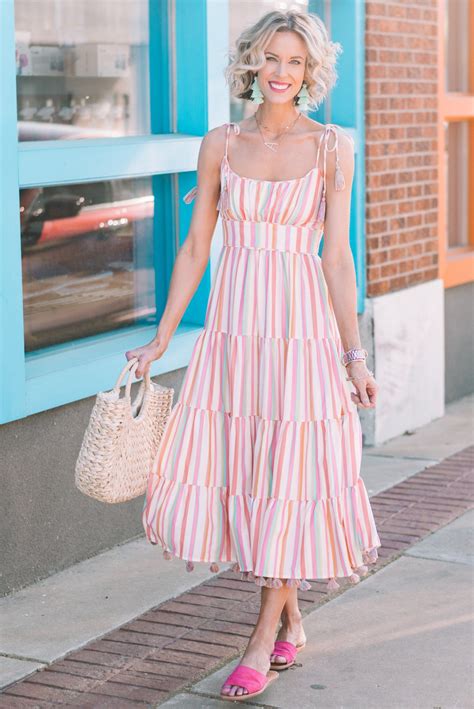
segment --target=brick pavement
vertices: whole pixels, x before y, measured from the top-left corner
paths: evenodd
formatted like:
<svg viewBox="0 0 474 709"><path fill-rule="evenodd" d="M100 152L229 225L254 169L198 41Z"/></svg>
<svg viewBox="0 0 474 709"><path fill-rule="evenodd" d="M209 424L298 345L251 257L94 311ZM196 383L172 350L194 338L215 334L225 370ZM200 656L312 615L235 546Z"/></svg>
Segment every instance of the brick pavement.
<svg viewBox="0 0 474 709"><path fill-rule="evenodd" d="M224 571L175 598L168 600L115 630L5 689L0 695L0 707L19 708L44 708L58 705L120 709L124 707L154 707L240 655L245 647L257 617L260 599L260 588L251 580L241 580L235 572ZM474 501L474 446L470 446L370 498L382 546L378 549L379 557L363 580L400 556L409 547L470 509ZM353 584L342 582L339 590L327 594L325 581L312 581L312 589L299 592L300 607L304 615L346 591Z"/></svg>

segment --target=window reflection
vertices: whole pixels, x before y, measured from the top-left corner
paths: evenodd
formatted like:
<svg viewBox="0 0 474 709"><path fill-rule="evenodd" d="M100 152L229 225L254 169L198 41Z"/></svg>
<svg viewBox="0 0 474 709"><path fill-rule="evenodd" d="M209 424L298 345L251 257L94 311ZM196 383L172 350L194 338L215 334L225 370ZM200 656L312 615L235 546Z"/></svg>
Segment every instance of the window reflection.
<svg viewBox="0 0 474 709"><path fill-rule="evenodd" d="M133 135L149 133L148 0L15 0L18 127L20 140L71 139Z"/></svg>
<svg viewBox="0 0 474 709"><path fill-rule="evenodd" d="M25 342L26 352L32 350L140 323L154 323L156 318L155 281L152 234L154 203L151 177L20 190Z"/></svg>

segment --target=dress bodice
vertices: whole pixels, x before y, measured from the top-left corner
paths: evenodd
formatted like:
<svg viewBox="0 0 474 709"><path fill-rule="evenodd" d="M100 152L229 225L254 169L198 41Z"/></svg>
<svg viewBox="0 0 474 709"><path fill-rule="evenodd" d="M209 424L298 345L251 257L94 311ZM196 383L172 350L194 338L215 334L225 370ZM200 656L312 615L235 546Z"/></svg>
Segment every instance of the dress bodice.
<svg viewBox="0 0 474 709"><path fill-rule="evenodd" d="M333 124L327 124L319 140L316 162L315 166L301 177L276 181L258 179L241 176L232 169L229 162L228 151L230 127L237 135L241 131L237 123L232 122L227 124L225 151L221 164L221 191L217 206L223 222L240 221L260 224L265 223L307 228L319 231L323 230L326 207L326 164L327 152L336 150L335 190L344 189L344 180L339 164L337 127ZM184 201L190 203L197 193L197 185L184 196ZM320 163L320 149L323 148L322 167ZM333 145L329 148L329 142L333 135Z"/></svg>

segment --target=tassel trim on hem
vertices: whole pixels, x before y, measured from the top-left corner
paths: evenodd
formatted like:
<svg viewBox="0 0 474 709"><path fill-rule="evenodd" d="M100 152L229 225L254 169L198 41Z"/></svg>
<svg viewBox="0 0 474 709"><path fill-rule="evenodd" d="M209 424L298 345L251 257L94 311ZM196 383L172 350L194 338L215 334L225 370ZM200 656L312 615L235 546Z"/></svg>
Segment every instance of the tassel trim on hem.
<svg viewBox="0 0 474 709"><path fill-rule="evenodd" d="M254 575L253 571L243 571L236 561L231 567L231 570L237 573L241 573L241 580L253 580L256 585L260 587L275 588L281 588L284 584L288 587L296 587L303 591L312 589L312 586L306 579L294 578L290 578L284 579ZM368 565L375 564L378 558L377 546L362 552L363 561L363 565L352 568L353 573L346 577L352 585L359 583L361 576L365 576L368 572ZM333 591L339 589L340 585L334 576L328 579L327 587L327 591ZM210 571L216 574L220 569L218 562L212 562L209 567ZM195 566L193 561L187 560L185 564L186 571L190 572L194 570ZM172 552L167 549L163 549L163 556L165 560L171 560L173 556Z"/></svg>

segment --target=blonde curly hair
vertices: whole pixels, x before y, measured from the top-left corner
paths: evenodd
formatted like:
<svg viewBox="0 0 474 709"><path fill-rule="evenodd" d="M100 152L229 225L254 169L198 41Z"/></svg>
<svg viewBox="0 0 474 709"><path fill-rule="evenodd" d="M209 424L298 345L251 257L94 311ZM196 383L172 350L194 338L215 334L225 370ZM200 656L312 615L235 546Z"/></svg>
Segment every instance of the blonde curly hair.
<svg viewBox="0 0 474 709"><path fill-rule="evenodd" d="M336 82L337 74L335 67L337 56L342 50L340 43L331 41L325 25L316 14L303 12L289 11L285 12L271 11L262 16L257 22L243 31L235 41L235 50L229 53L229 63L224 72L232 96L245 99L251 99L251 86L255 74L266 62L264 50L276 32L295 31L305 41L308 53L306 61L304 81L307 85L309 95L308 109L317 109ZM293 103L297 102L296 96Z"/></svg>

